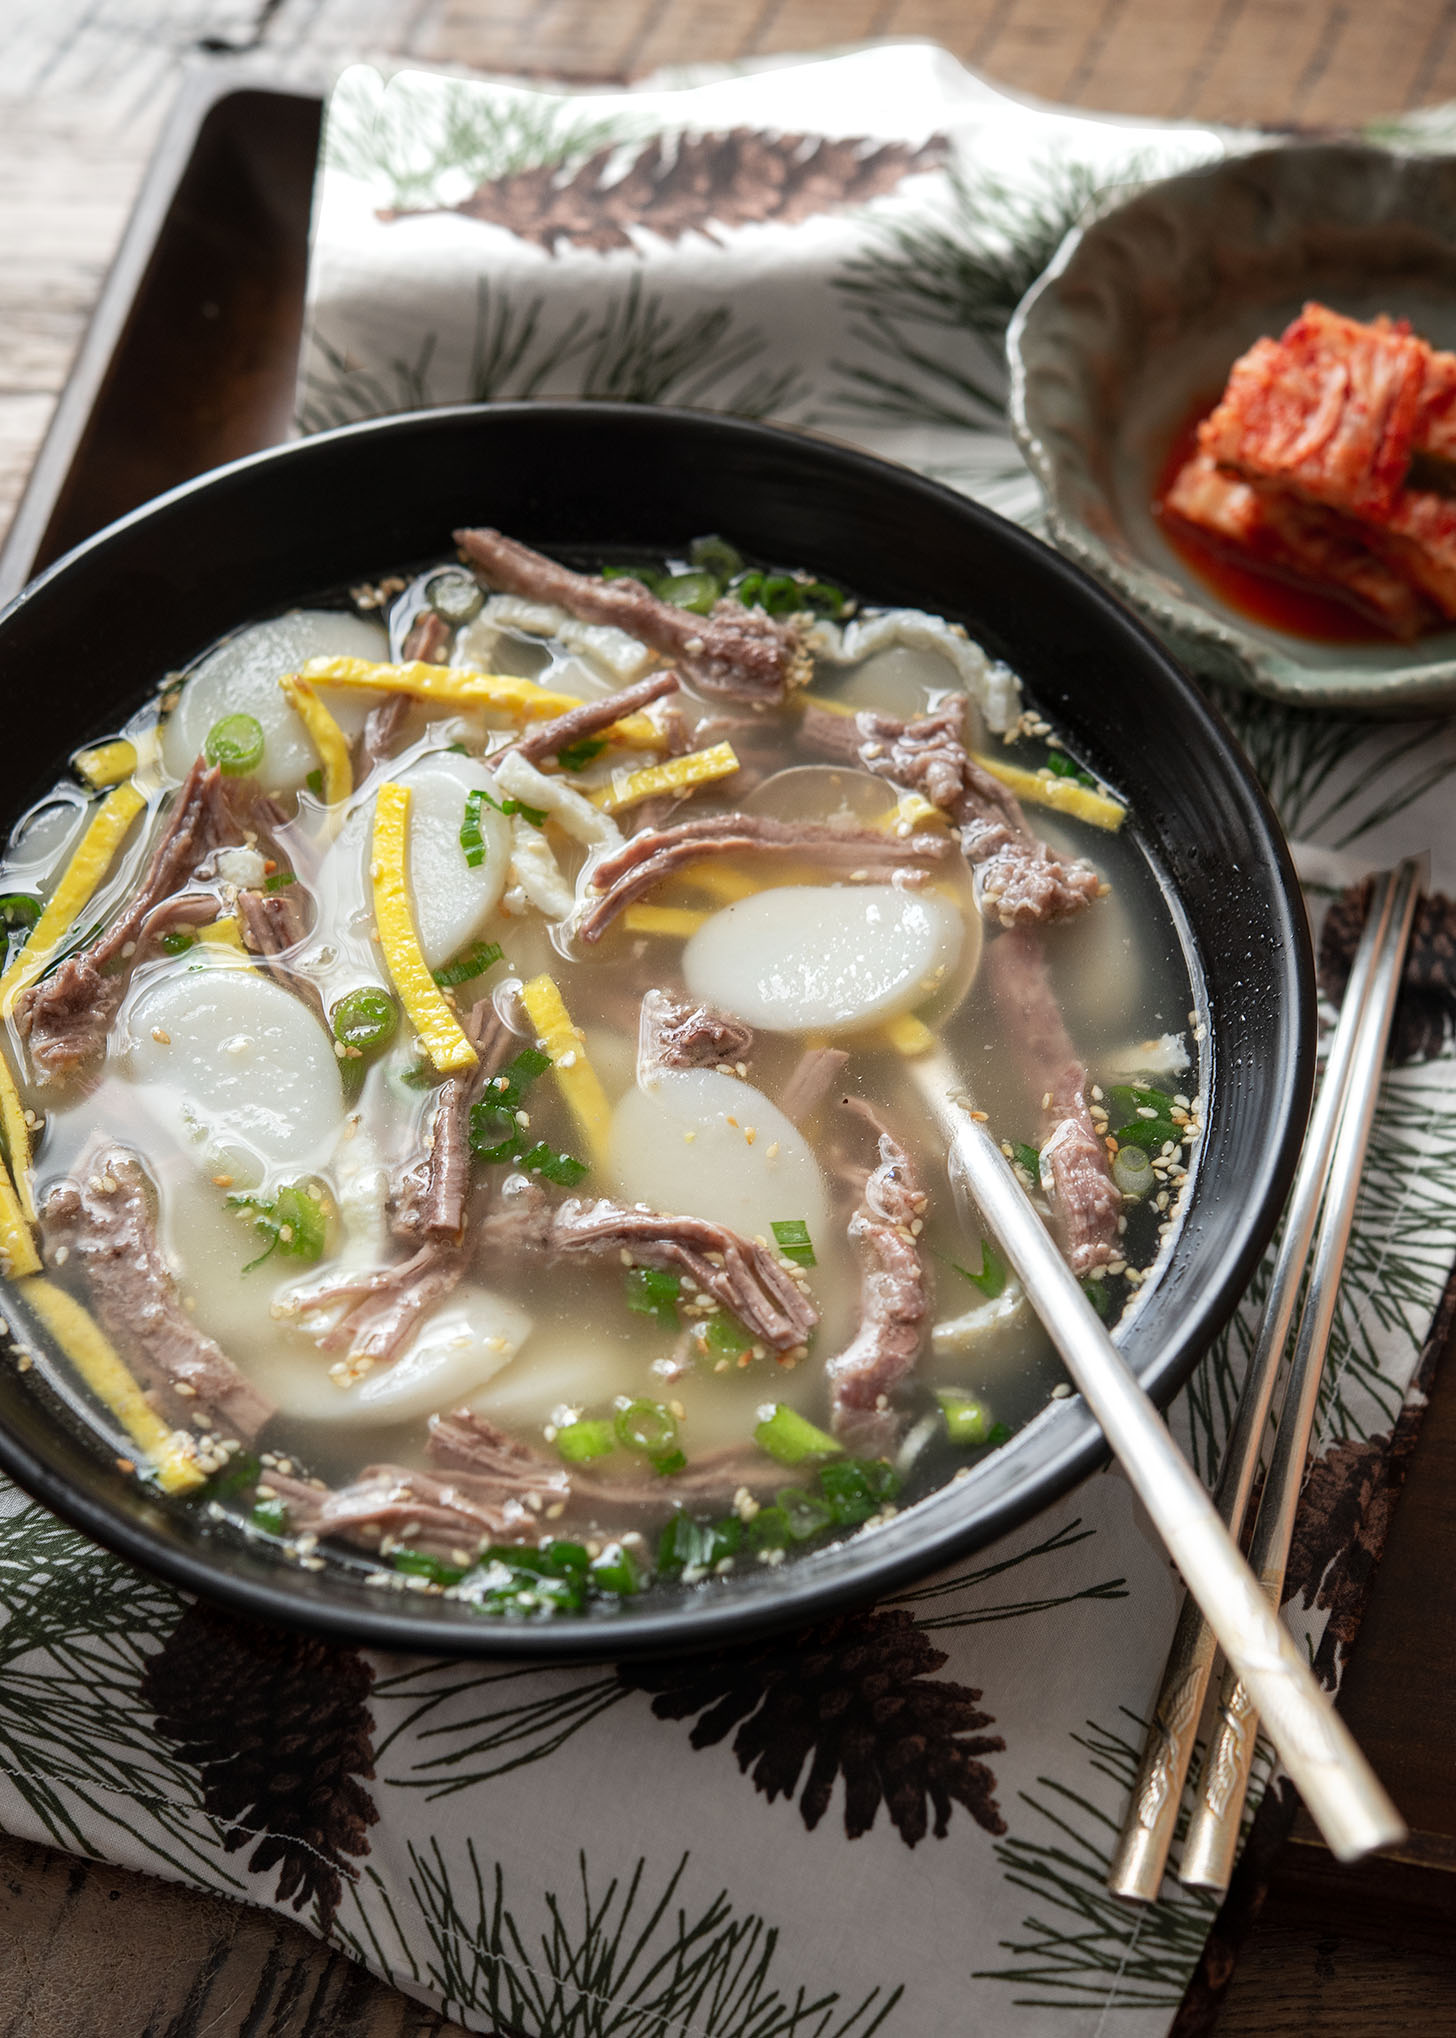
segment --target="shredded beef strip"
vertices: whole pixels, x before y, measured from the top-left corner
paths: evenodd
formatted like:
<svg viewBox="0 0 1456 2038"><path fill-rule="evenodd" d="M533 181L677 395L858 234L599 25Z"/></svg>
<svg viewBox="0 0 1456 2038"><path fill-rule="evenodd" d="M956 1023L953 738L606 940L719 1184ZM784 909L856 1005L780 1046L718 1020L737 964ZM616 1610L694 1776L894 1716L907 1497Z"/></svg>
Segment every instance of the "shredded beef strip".
<svg viewBox="0 0 1456 2038"><path fill-rule="evenodd" d="M68 1178L50 1192L41 1215L49 1264L78 1267L97 1318L127 1359L144 1393L164 1419L181 1428L199 1427L200 1416L225 1436L251 1442L275 1412L273 1403L260 1393L185 1310L157 1242L147 1177L138 1158L121 1146L95 1149L77 1178Z"/></svg>
<svg viewBox="0 0 1456 2038"><path fill-rule="evenodd" d="M418 612L402 644L401 653L403 662L448 663L451 639L451 628L435 610L427 608Z"/></svg>
<svg viewBox="0 0 1456 2038"><path fill-rule="evenodd" d="M1121 1194L1112 1179L1108 1154L1092 1123L1086 1099L1088 1072L1068 1034L1049 977L1042 941L1033 930L1021 928L1004 933L989 945L985 966L993 999L1029 1090L1041 1103L1044 1135L1042 1153L1053 1184L1053 1217L1063 1251L1074 1273L1083 1276L1120 1257Z"/></svg>
<svg viewBox="0 0 1456 2038"><path fill-rule="evenodd" d="M410 712L411 700L404 692L389 693L370 711L366 719L362 740L364 758L370 766L377 766L393 754Z"/></svg>
<svg viewBox="0 0 1456 2038"><path fill-rule="evenodd" d="M467 1268L467 1255L461 1246L429 1237L412 1256L387 1267L293 1296L292 1307L300 1315L346 1300L352 1304L336 1324L317 1340L320 1350L347 1352L351 1358L382 1362L393 1358L423 1317L457 1286Z"/></svg>
<svg viewBox="0 0 1456 2038"><path fill-rule="evenodd" d="M242 833L219 770L198 760L178 793L145 872L126 909L96 941L67 958L17 1000L14 1017L21 1034L27 1038L36 1079L42 1083L71 1078L96 1062L104 1051L108 1030L126 990L126 971L115 967L131 957L155 909L185 885L206 857L222 846L238 843Z"/></svg>
<svg viewBox="0 0 1456 2038"><path fill-rule="evenodd" d="M576 930L585 944L595 943L628 905L687 865L714 855L801 853L828 862L860 865L879 872L942 859L950 847L943 835L925 833L897 839L872 829L838 828L820 823L779 821L762 815L732 814L705 815L659 831L643 830L595 868L591 884L602 896L585 910Z"/></svg>
<svg viewBox="0 0 1456 2038"><path fill-rule="evenodd" d="M499 1069L514 1038L488 998L477 1003L463 1021L463 1029L479 1054L476 1065L451 1076L439 1088L425 1152L405 1165L396 1178L391 1192L391 1227L396 1237L416 1241L434 1240L458 1245L463 1237L471 1173L470 1110Z"/></svg>
<svg viewBox="0 0 1456 2038"><path fill-rule="evenodd" d="M633 579L608 580L576 573L490 528L456 530L455 543L493 585L507 592L563 608L583 622L617 627L674 663L688 684L703 694L777 703L811 676L812 661L791 622L781 621L728 599L720 600L706 618L661 601Z"/></svg>
<svg viewBox="0 0 1456 2038"><path fill-rule="evenodd" d="M321 1488L265 1470L263 1481L287 1506L287 1533L339 1538L375 1550L386 1537L396 1537L414 1550L468 1565L489 1541L537 1542L544 1533L560 1533L550 1514L560 1512L571 1491L564 1473L528 1455L522 1474L514 1483L497 1477L432 1471L387 1464L368 1466L342 1489Z"/></svg>
<svg viewBox="0 0 1456 2038"><path fill-rule="evenodd" d="M834 1435L861 1456L891 1455L898 1442L901 1422L889 1399L918 1358L931 1308L929 1274L914 1225L923 1218L927 1200L905 1151L865 1104L851 1098L845 1103L868 1121L878 1135L878 1164L868 1177L847 1232L861 1265L861 1316L855 1338L825 1366L831 1394L831 1425Z"/></svg>
<svg viewBox="0 0 1456 2038"><path fill-rule="evenodd" d="M557 717L528 729L513 746L514 752L531 762L556 755L563 749L596 736L616 722L679 690L677 674L665 671L650 674L625 689L600 699L586 701Z"/></svg>
<svg viewBox="0 0 1456 2038"><path fill-rule="evenodd" d="M252 888L239 889L235 903L245 949L263 960L268 974L281 985L298 996L327 1024L327 1016L321 992L310 978L288 965L286 959L308 932L305 888L296 883L271 893Z"/></svg>
<svg viewBox="0 0 1456 2038"><path fill-rule="evenodd" d="M792 1073L779 1099L780 1108L793 1123L801 1127L821 1109L836 1085L850 1057L845 1050L826 1047L812 1047L805 1050Z"/></svg>
<svg viewBox="0 0 1456 2038"><path fill-rule="evenodd" d="M1095 871L1081 860L1062 861L1033 832L1016 797L972 758L963 741L965 699L955 695L932 713L908 721L866 710L846 717L810 703L804 711L798 738L802 747L830 761L856 765L917 792L949 815L974 873L977 902L984 916L1006 926L1050 923L1078 913L1102 894L1102 882Z"/></svg>
<svg viewBox="0 0 1456 2038"><path fill-rule="evenodd" d="M559 1259L602 1258L684 1274L687 1282L736 1316L756 1341L781 1355L802 1348L818 1322L818 1313L790 1271L772 1252L722 1226L695 1217L650 1212L602 1198L590 1202L573 1198L553 1207L542 1198L523 1195L483 1218L479 1242L486 1254L543 1255Z"/></svg>
<svg viewBox="0 0 1456 2038"><path fill-rule="evenodd" d="M729 1066L735 1068L751 1054L755 1038L750 1026L705 1004L692 1004L655 987L647 991L641 1000L637 1066L641 1070Z"/></svg>

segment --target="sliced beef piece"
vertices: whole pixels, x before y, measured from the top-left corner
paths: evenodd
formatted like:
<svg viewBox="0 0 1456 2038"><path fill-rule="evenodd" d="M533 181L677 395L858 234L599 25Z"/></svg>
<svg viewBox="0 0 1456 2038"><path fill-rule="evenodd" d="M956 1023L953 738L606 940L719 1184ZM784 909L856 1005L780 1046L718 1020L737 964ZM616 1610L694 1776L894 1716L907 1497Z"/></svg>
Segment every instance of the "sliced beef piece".
<svg viewBox="0 0 1456 2038"><path fill-rule="evenodd" d="M602 896L583 913L576 932L583 943L594 944L627 906L688 865L710 856L749 854L802 854L820 861L860 866L882 878L890 871L942 859L950 847L942 835L925 833L897 839L872 829L839 828L817 823L780 821L762 815L735 814L702 816L660 831L643 830L594 868L591 885Z"/></svg>
<svg viewBox="0 0 1456 2038"><path fill-rule="evenodd" d="M448 663L451 643L451 628L435 610L427 608L417 613L400 649L404 662Z"/></svg>
<svg viewBox="0 0 1456 2038"><path fill-rule="evenodd" d="M802 1348L818 1322L818 1313L788 1267L770 1251L717 1224L690 1216L656 1213L601 1198L591 1202L573 1198L553 1207L542 1199L520 1197L481 1221L480 1246L488 1254L534 1254L562 1260L601 1258L683 1274L687 1284L734 1314L756 1340L780 1355Z"/></svg>
<svg viewBox="0 0 1456 2038"><path fill-rule="evenodd" d="M702 693L744 700L782 701L790 689L807 682L813 665L793 625L729 600L720 601L706 618L663 602L634 579L610 580L578 574L491 529L456 530L455 542L493 586L513 594L559 606L584 622L615 626L673 662L688 684Z"/></svg>
<svg viewBox="0 0 1456 2038"><path fill-rule="evenodd" d="M922 1346L931 1310L930 1282L917 1227L923 1220L927 1202L907 1153L866 1107L848 1100L878 1133L878 1163L867 1178L861 1201L849 1224L849 1236L862 1268L860 1325L851 1343L825 1366L831 1397L831 1426L836 1437L861 1456L884 1456L894 1452L902 1424L890 1398L914 1366Z"/></svg>
<svg viewBox="0 0 1456 2038"><path fill-rule="evenodd" d="M505 1494L495 1479L382 1464L368 1467L342 1489L322 1490L266 1474L264 1480L288 1504L287 1531L347 1541L374 1550L388 1536L424 1553L468 1565L485 1545L496 1540L536 1542L548 1529L540 1514L527 1504L524 1494ZM543 1466L539 1490L544 1508L557 1506L548 1469Z"/></svg>
<svg viewBox="0 0 1456 2038"><path fill-rule="evenodd" d="M424 1153L407 1163L398 1174L391 1193L391 1227L397 1237L414 1241L431 1240L458 1244L463 1236L471 1172L470 1111L489 1081L495 1076L514 1039L488 998L475 1004L462 1026L478 1053L478 1063L449 1077L436 1092L436 1103Z"/></svg>
<svg viewBox="0 0 1456 2038"><path fill-rule="evenodd" d="M821 1109L838 1083L850 1056L845 1050L826 1047L811 1047L804 1051L778 1101L781 1109L792 1122L801 1127Z"/></svg>
<svg viewBox="0 0 1456 2038"><path fill-rule="evenodd" d="M46 977L22 994L15 1007L16 1024L27 1042L38 1083L70 1079L86 1070L102 1057L109 1028L124 995L128 978L124 968L158 906L184 887L206 858L222 846L239 843L243 833L226 796L221 771L198 760L176 797L140 884L119 918L94 942L65 959Z"/></svg>
<svg viewBox="0 0 1456 2038"><path fill-rule="evenodd" d="M386 695L369 713L366 719L362 740L363 755L367 766L376 766L393 755L410 713L412 698L401 691Z"/></svg>
<svg viewBox="0 0 1456 2038"><path fill-rule="evenodd" d="M754 1036L750 1026L705 1004L696 1005L654 987L643 996L640 1009L638 1057L638 1071L734 1065L744 1062L753 1050Z"/></svg>
<svg viewBox="0 0 1456 2038"><path fill-rule="evenodd" d="M1031 929L1014 929L990 944L985 964L993 999L1030 1094L1042 1104L1043 1155L1052 1183L1053 1220L1065 1256L1076 1275L1083 1276L1121 1256L1119 1223L1123 1200L1111 1176L1109 1157L1092 1124L1086 1100L1087 1072L1067 1032L1049 977L1043 943Z"/></svg>
<svg viewBox="0 0 1456 2038"><path fill-rule="evenodd" d="M313 980L289 964L288 958L308 933L308 894L304 886L296 883L271 893L247 887L237 893L236 909L245 949L262 959L270 977L303 1000L327 1026L327 1015L320 990Z"/></svg>
<svg viewBox="0 0 1456 2038"><path fill-rule="evenodd" d="M339 1321L318 1340L320 1348L380 1362L393 1358L425 1315L457 1286L466 1269L467 1255L459 1246L428 1238L411 1257L361 1276L294 1295L293 1308L303 1315L345 1300L351 1304Z"/></svg>
<svg viewBox="0 0 1456 2038"><path fill-rule="evenodd" d="M203 1417L223 1436L250 1442L274 1414L274 1407L186 1312L158 1245L146 1175L138 1158L123 1147L96 1148L78 1177L64 1181L50 1193L41 1216L49 1263L79 1272L95 1315L127 1361L148 1398L168 1422L190 1429Z"/></svg>
<svg viewBox="0 0 1456 2038"><path fill-rule="evenodd" d="M932 713L908 720L864 710L844 717L810 703L800 724L799 746L830 761L857 765L917 793L949 815L974 874L977 901L984 916L1003 925L1052 923L1081 911L1102 893L1102 880L1081 859L1061 860L1034 834L1015 795L973 759L963 741L965 699L954 695Z"/></svg>
<svg viewBox="0 0 1456 2038"><path fill-rule="evenodd" d="M557 755L563 749L597 736L616 722L635 713L654 702L678 691L678 677L672 672L657 672L614 694L584 703L530 729L512 746L517 754L532 762Z"/></svg>

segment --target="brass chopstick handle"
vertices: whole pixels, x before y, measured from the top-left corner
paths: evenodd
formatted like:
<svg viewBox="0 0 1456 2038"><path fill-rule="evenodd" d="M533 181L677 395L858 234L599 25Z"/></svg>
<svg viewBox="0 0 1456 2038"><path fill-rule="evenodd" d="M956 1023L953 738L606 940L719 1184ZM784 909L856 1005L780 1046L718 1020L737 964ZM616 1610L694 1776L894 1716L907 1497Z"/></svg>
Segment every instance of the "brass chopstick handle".
<svg viewBox="0 0 1456 2038"><path fill-rule="evenodd" d="M1213 1504L1235 1537L1242 1529L1265 1437L1275 1388L1293 1320L1351 1076L1359 1023L1371 990L1373 957L1390 924L1395 871L1375 876L1365 922L1290 1195L1270 1286L1224 1456ZM1185 1592L1107 1881L1112 1893L1148 1903L1157 1899L1173 1839L1198 1725L1217 1652L1213 1633L1193 1598Z"/></svg>
<svg viewBox="0 0 1456 2038"><path fill-rule="evenodd" d="M1340 1121L1304 1308L1299 1323L1282 1412L1250 1550L1250 1561L1273 1609L1279 1605L1317 1409L1325 1360L1405 956L1421 888L1423 859L1409 859L1397 871L1389 912L1373 962L1370 993L1360 1019L1348 1096ZM1214 1890L1228 1887L1256 1745L1261 1698L1232 1662L1221 1687L1218 1713L1188 1831L1180 1873L1185 1884ZM1340 1829L1324 1835L1338 1858L1352 1858ZM1271 1735L1284 1756L1271 1720Z"/></svg>

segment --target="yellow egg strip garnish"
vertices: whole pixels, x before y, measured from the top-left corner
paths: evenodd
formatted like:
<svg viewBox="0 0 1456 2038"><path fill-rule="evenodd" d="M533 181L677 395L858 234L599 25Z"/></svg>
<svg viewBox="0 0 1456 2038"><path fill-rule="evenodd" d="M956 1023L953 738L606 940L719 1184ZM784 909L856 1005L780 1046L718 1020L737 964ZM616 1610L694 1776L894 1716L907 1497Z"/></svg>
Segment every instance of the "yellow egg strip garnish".
<svg viewBox="0 0 1456 2038"><path fill-rule="evenodd" d="M1032 772L978 752L975 762L1006 786L1022 801L1055 809L1111 832L1118 831L1127 814L1126 806L1104 794L1046 771Z"/></svg>
<svg viewBox="0 0 1456 2038"><path fill-rule="evenodd" d="M375 693L400 692L434 705L495 709L527 722L549 720L583 704L578 697L550 691L523 677L487 674L420 661L389 665L344 656L308 660L301 676L316 684L339 686ZM640 748L659 748L664 742L662 730L643 714L625 717L605 731L608 739Z"/></svg>
<svg viewBox="0 0 1456 2038"><path fill-rule="evenodd" d="M807 692L798 696L799 704L805 707L811 706L841 717L852 717L861 710L857 705Z"/></svg>
<svg viewBox="0 0 1456 2038"><path fill-rule="evenodd" d="M194 1442L186 1433L169 1428L146 1399L140 1387L96 1322L76 1299L38 1274L20 1284L18 1291L59 1344L89 1390L114 1414L155 1470L158 1484L168 1493L184 1492L202 1484L206 1476L196 1462Z"/></svg>
<svg viewBox="0 0 1456 2038"><path fill-rule="evenodd" d="M137 764L137 751L135 745L122 737L79 753L73 760L73 768L92 788L98 790L117 784L131 775Z"/></svg>
<svg viewBox="0 0 1456 2038"><path fill-rule="evenodd" d="M335 719L307 681L297 675L287 675L279 679L280 687L300 718L319 757L322 768L324 802L329 805L348 799L353 790L353 775L348 744Z"/></svg>
<svg viewBox="0 0 1456 2038"><path fill-rule="evenodd" d="M0 1165L0 1270L11 1279L38 1273L41 1263L29 1221L34 1212L25 1210L6 1170Z"/></svg>
<svg viewBox="0 0 1456 2038"><path fill-rule="evenodd" d="M669 791L682 790L717 781L739 770L739 760L730 743L725 742L701 751L687 753L630 773L616 773L609 785L590 794L593 803L611 815L652 796Z"/></svg>
<svg viewBox="0 0 1456 2038"><path fill-rule="evenodd" d="M679 875L679 881L727 903L734 903L753 895L766 888L765 883L725 862L714 862L705 860L686 867Z"/></svg>
<svg viewBox="0 0 1456 2038"><path fill-rule="evenodd" d="M3 1135L10 1176L21 1210L28 1221L34 1221L35 1212L30 1182L30 1129L19 1092L5 1056L0 1052L0 1131Z"/></svg>
<svg viewBox="0 0 1456 2038"><path fill-rule="evenodd" d="M883 1023L877 1030L885 1043L906 1058L912 1058L930 1050L935 1045L935 1036L927 1026L912 1014L905 1014Z"/></svg>
<svg viewBox="0 0 1456 2038"><path fill-rule="evenodd" d="M684 907L660 906L638 903L625 909L622 918L626 931L644 934L670 936L686 939L696 932L710 917L709 911Z"/></svg>
<svg viewBox="0 0 1456 2038"><path fill-rule="evenodd" d="M598 1077L587 1056L583 1032L573 1024L556 983L545 973L523 986L521 996L543 1052L549 1055L561 1093L597 1165L607 1159L612 1111Z"/></svg>
<svg viewBox="0 0 1456 2038"><path fill-rule="evenodd" d="M198 941L207 945L247 955L238 919L235 915L225 915L217 920L200 927L197 932Z"/></svg>
<svg viewBox="0 0 1456 2038"><path fill-rule="evenodd" d="M110 793L96 811L46 907L33 928L25 947L0 979L0 1014L8 1018L20 993L42 974L77 918L106 875L120 845L146 802L135 786L127 782Z"/></svg>
<svg viewBox="0 0 1456 2038"><path fill-rule="evenodd" d="M389 782L378 790L374 817L371 870L376 927L385 961L402 1005L433 1065L444 1074L478 1063L478 1056L424 960L414 922L406 865L410 788Z"/></svg>

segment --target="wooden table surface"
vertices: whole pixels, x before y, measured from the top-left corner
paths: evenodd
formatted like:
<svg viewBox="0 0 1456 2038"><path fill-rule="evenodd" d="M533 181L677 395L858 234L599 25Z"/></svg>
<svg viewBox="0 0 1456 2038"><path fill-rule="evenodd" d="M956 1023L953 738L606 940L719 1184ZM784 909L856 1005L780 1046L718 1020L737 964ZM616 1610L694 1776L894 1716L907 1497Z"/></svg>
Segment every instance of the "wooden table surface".
<svg viewBox="0 0 1456 2038"><path fill-rule="evenodd" d="M1008 88L1090 109L1246 123L1340 124L1456 95L1456 0L971 0L0 0L0 526L9 520L186 58L247 51L296 76L321 77L345 58L375 54L588 81L641 73L662 65L815 49L871 37L934 38ZM1456 1364L1447 1364L1425 1423L1342 1703L1410 1821L1413 1838L1400 1859L1337 1870L1302 1822L1281 1857L1269 1899L1245 1945L1217 2027L1221 2038L1275 2038L1275 2034L1456 2034L1456 1438ZM0 1837L0 2038L441 2038L459 2031L272 1915Z"/></svg>

